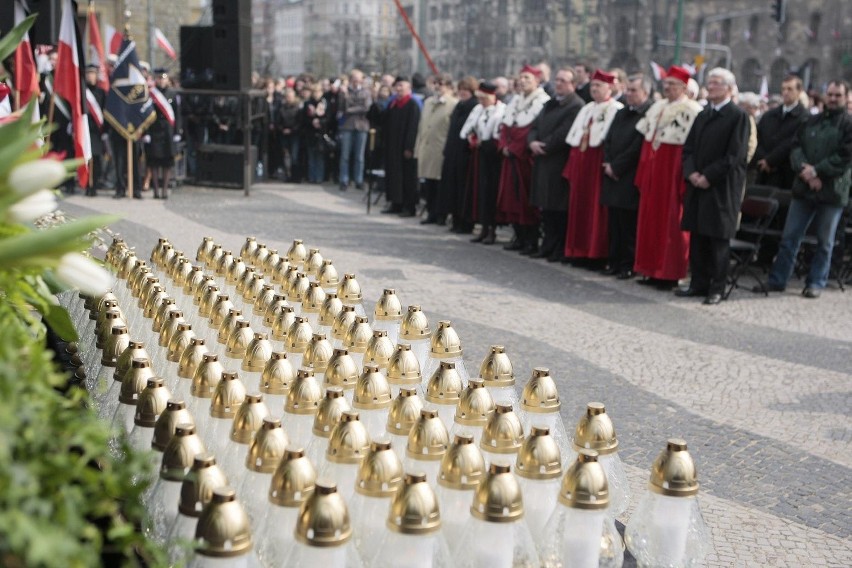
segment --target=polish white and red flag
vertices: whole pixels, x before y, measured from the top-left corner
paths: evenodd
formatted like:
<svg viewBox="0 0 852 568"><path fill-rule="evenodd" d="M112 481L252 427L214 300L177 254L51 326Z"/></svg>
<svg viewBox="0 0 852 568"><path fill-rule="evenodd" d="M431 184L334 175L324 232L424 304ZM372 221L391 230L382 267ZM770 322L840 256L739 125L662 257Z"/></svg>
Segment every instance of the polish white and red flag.
<svg viewBox="0 0 852 568"><path fill-rule="evenodd" d="M39 83L39 74L35 63L34 54L27 31L16 49L14 57L15 65L15 86L17 91L18 105L23 108L31 100L38 97L40 92ZM15 0L14 12L15 26L19 25L27 16L20 0ZM40 117L38 104L35 107L33 121L38 121Z"/></svg>
<svg viewBox="0 0 852 568"><path fill-rule="evenodd" d="M106 45L109 51L109 54L117 54L120 50L122 39L122 34L118 33L116 28L106 23L105 28L105 33Z"/></svg>
<svg viewBox="0 0 852 568"><path fill-rule="evenodd" d="M155 27L154 30L154 35L158 45L172 60L176 60L177 56L176 52L174 48L168 40L165 35L159 28Z"/></svg>
<svg viewBox="0 0 852 568"><path fill-rule="evenodd" d="M98 75L97 86L105 92L109 90L109 81L104 52L104 46L102 41L98 22L94 10L94 2L89 3L88 18L88 39L89 59L90 63L98 66Z"/></svg>
<svg viewBox="0 0 852 568"><path fill-rule="evenodd" d="M652 69L653 75L656 81L661 81L666 78L667 74L666 70L664 68L654 61L650 61L650 65Z"/></svg>
<svg viewBox="0 0 852 568"><path fill-rule="evenodd" d="M155 104L160 111L167 119L171 126L175 126L175 115L173 107L160 90L155 87L150 87L149 91Z"/></svg>
<svg viewBox="0 0 852 568"><path fill-rule="evenodd" d="M80 186L87 187L89 176L88 163L92 158L87 115L84 104L84 90L81 71L84 59L78 37L75 21L75 12L71 0L63 0L57 61L54 73L54 93L64 99L70 107L72 135L76 158L85 160L78 170Z"/></svg>

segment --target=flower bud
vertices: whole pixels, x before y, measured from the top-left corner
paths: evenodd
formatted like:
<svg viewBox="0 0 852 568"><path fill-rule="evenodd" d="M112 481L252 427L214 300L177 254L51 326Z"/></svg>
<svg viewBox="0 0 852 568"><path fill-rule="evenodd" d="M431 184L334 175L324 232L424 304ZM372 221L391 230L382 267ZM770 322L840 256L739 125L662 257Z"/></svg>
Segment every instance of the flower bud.
<svg viewBox="0 0 852 568"><path fill-rule="evenodd" d="M67 177L66 167L60 161L49 159L39 159L16 166L9 172L8 184L11 189L21 195L28 195L42 189L53 189Z"/></svg>
<svg viewBox="0 0 852 568"><path fill-rule="evenodd" d="M42 189L22 199L7 209L7 216L9 220L21 223L26 223L32 221L50 213L56 209L57 205L57 200L55 194L50 190Z"/></svg>
<svg viewBox="0 0 852 568"><path fill-rule="evenodd" d="M61 258L59 265L56 270L56 276L64 283L70 287L78 289L83 293L92 296L99 296L109 291L112 285L112 275L106 270L82 254L73 252L64 254Z"/></svg>

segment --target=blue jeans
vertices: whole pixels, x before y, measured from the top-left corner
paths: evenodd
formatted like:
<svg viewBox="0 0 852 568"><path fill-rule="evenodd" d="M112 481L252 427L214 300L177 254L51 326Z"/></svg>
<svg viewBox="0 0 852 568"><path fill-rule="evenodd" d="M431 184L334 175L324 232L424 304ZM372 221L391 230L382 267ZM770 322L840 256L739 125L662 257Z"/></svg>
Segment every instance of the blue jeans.
<svg viewBox="0 0 852 568"><path fill-rule="evenodd" d="M828 277L835 234L842 211L842 207L816 203L810 200L794 198L791 202L785 224L779 249L768 278L768 284L773 287L785 287L795 267L795 261L802 240L809 226L813 223L818 243L814 254L806 281L806 286L815 289L825 289Z"/></svg>
<svg viewBox="0 0 852 568"><path fill-rule="evenodd" d="M353 180L357 185L361 185L363 182L365 155L365 150L368 132L364 131L350 130L343 130L339 132L340 142L339 181L341 185L347 185L350 179L351 161L354 162Z"/></svg>
<svg viewBox="0 0 852 568"><path fill-rule="evenodd" d="M308 180L312 183L323 183L325 176L325 157L323 151L318 147L309 147L307 152L308 164Z"/></svg>

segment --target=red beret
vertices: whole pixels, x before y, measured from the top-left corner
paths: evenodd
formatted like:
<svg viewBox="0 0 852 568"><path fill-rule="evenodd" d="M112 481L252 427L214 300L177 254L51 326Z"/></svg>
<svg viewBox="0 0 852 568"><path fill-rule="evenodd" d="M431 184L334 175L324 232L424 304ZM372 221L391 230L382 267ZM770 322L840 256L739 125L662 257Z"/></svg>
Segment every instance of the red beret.
<svg viewBox="0 0 852 568"><path fill-rule="evenodd" d="M538 68L527 64L523 66L519 73L527 73L531 74L537 78L541 78L543 72Z"/></svg>
<svg viewBox="0 0 852 568"><path fill-rule="evenodd" d="M610 84L613 84L615 80L615 75L604 71L600 69L596 69L591 77L591 81L599 81Z"/></svg>
<svg viewBox="0 0 852 568"><path fill-rule="evenodd" d="M666 72L666 78L670 78L678 80L686 84L691 76L689 72L684 68L679 66L672 65Z"/></svg>

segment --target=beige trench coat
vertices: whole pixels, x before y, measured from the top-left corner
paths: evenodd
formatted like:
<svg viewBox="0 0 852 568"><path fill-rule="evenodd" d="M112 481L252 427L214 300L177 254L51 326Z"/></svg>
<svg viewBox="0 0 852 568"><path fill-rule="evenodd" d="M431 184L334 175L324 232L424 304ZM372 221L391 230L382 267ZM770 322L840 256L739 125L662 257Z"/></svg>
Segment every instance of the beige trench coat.
<svg viewBox="0 0 852 568"><path fill-rule="evenodd" d="M443 161L443 152L449 128L451 114L459 100L453 97L446 97L442 99L437 96L432 96L425 101L419 125L415 147L415 156L418 162L418 178L440 180Z"/></svg>

